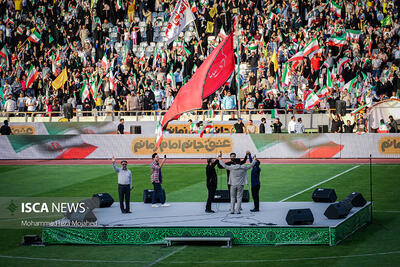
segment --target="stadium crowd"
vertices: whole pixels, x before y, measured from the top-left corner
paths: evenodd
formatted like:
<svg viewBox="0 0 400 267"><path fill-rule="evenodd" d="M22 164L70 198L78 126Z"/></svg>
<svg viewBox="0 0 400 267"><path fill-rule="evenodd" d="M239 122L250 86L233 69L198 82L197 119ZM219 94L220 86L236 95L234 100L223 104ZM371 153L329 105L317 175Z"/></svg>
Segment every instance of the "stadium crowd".
<svg viewBox="0 0 400 267"><path fill-rule="evenodd" d="M62 1L42 0L31 1L19 0L0 0L0 10L5 11L0 19L0 57L1 109L7 111L61 111L64 103L71 103L74 108L81 106L84 111L98 110L112 111L168 109L182 85L188 80L223 37L234 31L239 44L240 73L232 76L221 89L204 101L202 109L300 109L333 109L337 100L345 101L346 107L361 110L375 102L391 98L399 98L400 80L400 29L399 18L400 0L369 1L321 0L300 1L294 0L189 0L196 19L194 25L190 26L173 42L167 46L163 43L166 26L177 0L144 0L130 1L122 0ZM61 82L53 83L61 75Z"/></svg>

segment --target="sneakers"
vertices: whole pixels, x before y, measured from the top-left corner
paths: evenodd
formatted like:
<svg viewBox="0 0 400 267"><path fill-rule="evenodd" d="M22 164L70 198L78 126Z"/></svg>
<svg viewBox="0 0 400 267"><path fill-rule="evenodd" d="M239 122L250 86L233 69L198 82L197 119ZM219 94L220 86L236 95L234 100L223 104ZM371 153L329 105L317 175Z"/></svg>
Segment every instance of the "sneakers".
<svg viewBox="0 0 400 267"><path fill-rule="evenodd" d="M152 204L152 208L158 208L160 206L156 204Z"/></svg>
<svg viewBox="0 0 400 267"><path fill-rule="evenodd" d="M256 208L249 210L252 212L259 212L259 209L254 209Z"/></svg>
<svg viewBox="0 0 400 267"><path fill-rule="evenodd" d="M169 204L166 203L162 204L162 207L169 207L171 205Z"/></svg>

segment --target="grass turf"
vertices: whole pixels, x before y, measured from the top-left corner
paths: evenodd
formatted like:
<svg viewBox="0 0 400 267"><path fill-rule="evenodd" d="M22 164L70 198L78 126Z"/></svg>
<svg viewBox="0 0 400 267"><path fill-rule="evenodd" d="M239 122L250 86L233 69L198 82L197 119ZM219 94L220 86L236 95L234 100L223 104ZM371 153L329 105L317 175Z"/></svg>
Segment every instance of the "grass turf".
<svg viewBox="0 0 400 267"><path fill-rule="evenodd" d="M168 248L161 246L69 246L23 247L18 246L24 234L40 234L40 229L1 229L0 262L7 266L27 264L41 266L55 265L62 266L83 264L88 265L105 266L125 264L137 266L145 266L152 263L169 266L222 266L226 265L245 266L250 264L254 266L264 266L268 264L273 266L302 265L315 266L313 265L343 266L354 265L375 266L379 264L396 265L400 264L400 208L400 194L396 191L400 186L399 174L400 165L373 165L374 211L374 223L361 229L336 247L314 246L300 246L264 247L238 246L228 249L212 246L175 246ZM108 192L117 199L116 175L111 166L56 166L0 166L0 197L71 197L79 197L86 198L97 192ZM260 201L279 201L353 167L355 165L262 165ZM205 185L205 165L165 165L163 169L164 183L168 202L181 201L205 201L207 195ZM369 199L369 166L362 165L321 185L321 187L335 188L339 200L354 191L362 192L365 197ZM142 193L144 189L151 188L148 165L129 166L132 171L134 184L133 201L142 201ZM287 201L310 201L313 188L292 198ZM224 170L217 170L220 188L226 188L226 174ZM167 256L164 260L156 261Z"/></svg>

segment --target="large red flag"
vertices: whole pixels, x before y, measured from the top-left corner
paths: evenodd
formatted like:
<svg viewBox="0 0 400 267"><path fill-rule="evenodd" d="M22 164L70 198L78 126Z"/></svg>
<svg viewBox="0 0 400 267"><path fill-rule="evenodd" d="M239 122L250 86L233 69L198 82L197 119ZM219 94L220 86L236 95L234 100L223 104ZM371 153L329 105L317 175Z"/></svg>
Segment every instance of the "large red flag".
<svg viewBox="0 0 400 267"><path fill-rule="evenodd" d="M179 91L173 103L164 116L161 124L164 130L169 122L170 121L177 118L182 113L201 108L203 99L209 96L222 86L230 77L234 69L235 65L233 45L233 35L232 33L224 39L211 53L208 57L197 70L192 77Z"/></svg>

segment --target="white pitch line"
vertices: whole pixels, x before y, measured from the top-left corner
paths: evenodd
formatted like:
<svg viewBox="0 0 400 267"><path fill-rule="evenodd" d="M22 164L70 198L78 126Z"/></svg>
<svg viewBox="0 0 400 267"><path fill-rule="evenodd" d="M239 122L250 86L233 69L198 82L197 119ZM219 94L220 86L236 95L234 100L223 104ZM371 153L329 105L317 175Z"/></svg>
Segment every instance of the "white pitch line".
<svg viewBox="0 0 400 267"><path fill-rule="evenodd" d="M286 201L287 200L293 197L303 193L320 185L331 180L335 179L335 178L344 174L351 171L352 170L357 168L361 166L359 165L357 165L353 167L336 175L329 178L310 187L292 195L279 201L280 202Z"/></svg>
<svg viewBox="0 0 400 267"><path fill-rule="evenodd" d="M187 247L187 245L186 245L182 247L177 249L178 250L173 251L170 253L152 262L145 266L145 267L149 267L154 265L173 255L179 252Z"/></svg>
<svg viewBox="0 0 400 267"><path fill-rule="evenodd" d="M188 261L184 261L168 262L168 264L197 264L230 263L246 263L269 262L282 262L293 261L316 260L325 260L343 258L363 257L378 256L387 255L400 254L400 251L388 251L390 252L371 253L365 254L343 255L334 256L314 257L294 258L272 259L265 259L245 260L217 261L204 261L198 262ZM33 260L44 261L52 261L75 262L82 262L89 263L87 262L100 263L142 263L146 261L112 260L97 260L71 259L51 258L29 257L20 256L16 256L0 255L0 258L11 259ZM187 247L185 246L163 257L164 259Z"/></svg>

